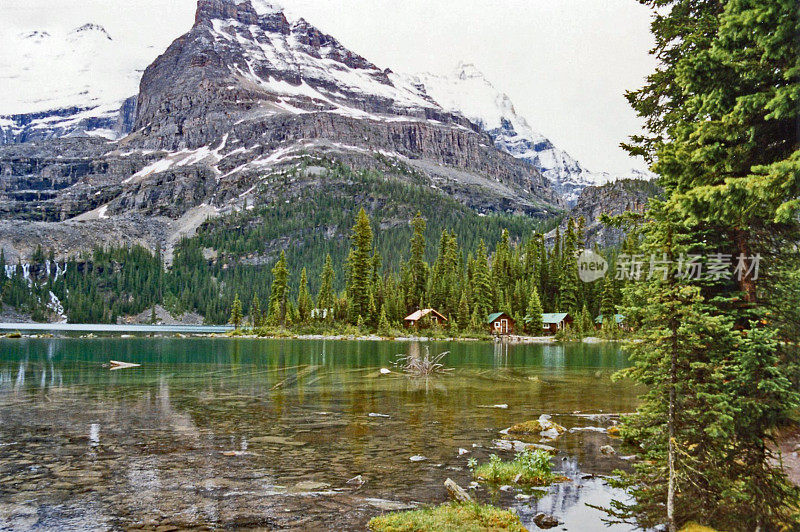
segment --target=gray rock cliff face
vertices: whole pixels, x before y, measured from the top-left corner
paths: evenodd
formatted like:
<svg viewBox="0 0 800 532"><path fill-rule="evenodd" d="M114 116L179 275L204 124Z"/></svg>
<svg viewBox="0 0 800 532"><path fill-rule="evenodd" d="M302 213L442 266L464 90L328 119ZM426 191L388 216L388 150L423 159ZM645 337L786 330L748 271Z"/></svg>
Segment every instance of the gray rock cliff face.
<svg viewBox="0 0 800 532"><path fill-rule="evenodd" d="M570 210L567 218L562 222L561 227L562 232L566 229L568 218L578 219L583 216L586 226L586 239L591 244L596 243L602 247L614 246L622 242L626 235L625 228L607 227L599 221L602 215L616 216L628 212L644 214L646 210L649 199L660 195L662 191L657 182L632 179L625 179L599 186L587 187L582 191L575 206ZM554 238L554 231L546 235L550 239Z"/></svg>
<svg viewBox="0 0 800 532"><path fill-rule="evenodd" d="M0 128L0 145L7 145L31 142L43 142L68 137L91 136L91 132L101 131L115 138L122 138L132 130L136 114L137 96L132 96L123 102L119 109L112 112L81 118L80 115L85 114L91 115L92 108L72 107L36 113L19 114L1 117L9 121L9 125Z"/></svg>

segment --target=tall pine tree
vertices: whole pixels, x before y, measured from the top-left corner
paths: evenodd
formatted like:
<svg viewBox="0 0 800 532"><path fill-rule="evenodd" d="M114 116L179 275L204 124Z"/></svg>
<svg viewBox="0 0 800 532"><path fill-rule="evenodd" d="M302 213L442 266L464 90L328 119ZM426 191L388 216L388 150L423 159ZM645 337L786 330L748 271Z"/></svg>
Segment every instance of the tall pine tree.
<svg viewBox="0 0 800 532"><path fill-rule="evenodd" d="M348 310L350 322L355 325L360 318L362 322L370 316L371 309L374 305L372 292L373 266L372 258L373 250L373 234L370 221L363 207L359 212L351 236L351 251L348 260L348 279L347 294L349 310Z"/></svg>

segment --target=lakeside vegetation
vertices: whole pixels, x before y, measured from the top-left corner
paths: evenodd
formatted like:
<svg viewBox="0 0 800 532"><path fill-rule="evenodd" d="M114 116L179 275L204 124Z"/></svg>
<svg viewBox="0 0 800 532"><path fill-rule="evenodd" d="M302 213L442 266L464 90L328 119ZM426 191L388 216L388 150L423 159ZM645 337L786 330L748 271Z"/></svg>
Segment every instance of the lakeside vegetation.
<svg viewBox="0 0 800 532"><path fill-rule="evenodd" d="M264 306L256 294L247 311L237 293L232 304L229 323L236 327L247 326L257 335L269 336L284 330L316 329L324 334L356 334L375 333L382 336L401 336L403 318L416 309L435 308L448 319L441 325L424 316L414 327L433 337L488 337L487 315L498 310L512 316L522 332L542 336L541 314L546 310L563 309L577 317L573 326L560 332L559 339L576 339L597 334L594 315L604 312L613 315L622 295L613 275L592 283L580 283L574 254L585 245L583 222L570 220L563 238L557 228L552 248L547 248L543 234L535 234L524 243L513 244L506 230L490 258L483 241L479 242L477 253L464 259L455 234L446 230L442 232L436 256L431 266L425 259L426 222L419 214L410 222L413 230L409 245L409 259L401 265L399 274L389 269L381 274L381 255L374 250L372 224L362 208L351 233L351 248L343 272L335 272L330 256L326 260L315 299L310 293L306 269L302 268L295 298L289 284L290 268L284 252L271 272L273 280L268 301ZM602 334L612 338L620 336L620 327L609 321ZM346 290L337 294L332 288L336 277L347 279Z"/></svg>
<svg viewBox="0 0 800 532"><path fill-rule="evenodd" d="M448 480L445 484L451 483L448 489L453 502L409 511L394 512L373 518L367 527L375 532L404 531L437 531L441 530L464 531L508 530L517 531L526 530L515 512L502 509L492 505L483 505L475 502L467 492ZM504 461L494 454L490 455L488 463L481 464L475 459L469 459L468 465L475 479L496 488L502 485L512 485L518 488L526 489L549 486L554 483L570 480L552 472L551 454L542 450L526 450L517 454L512 461ZM553 527L558 523L557 519L545 515L554 522Z"/></svg>
<svg viewBox="0 0 800 532"><path fill-rule="evenodd" d="M523 532L527 530L522 524L518 515L491 505L484 505L476 503L461 503L453 502L437 506L402 512L392 513L373 518L368 525L369 530L376 532L407 532L430 531L466 532L500 531L517 532Z"/></svg>

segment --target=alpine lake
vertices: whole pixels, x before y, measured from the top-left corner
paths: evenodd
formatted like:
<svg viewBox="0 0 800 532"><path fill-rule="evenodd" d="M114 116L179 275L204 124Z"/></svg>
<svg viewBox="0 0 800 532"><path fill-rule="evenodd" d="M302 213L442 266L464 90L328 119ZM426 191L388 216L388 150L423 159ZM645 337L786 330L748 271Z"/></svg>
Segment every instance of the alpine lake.
<svg viewBox="0 0 800 532"><path fill-rule="evenodd" d="M450 477L465 489L474 480L466 462L472 458L484 463L493 452L506 460L514 458L514 443L500 432L509 426L547 414L568 431L554 440L533 440L557 448L553 470L571 479L536 491L482 485L469 491L478 500L517 510L528 530L538 530L532 518L541 511L562 521L555 531L631 530L625 525L606 526L601 507L624 495L608 486L608 474L631 467L630 450L605 432L624 413L635 410L639 388L624 380L612 383L611 376L629 363L617 344L548 344L514 345L486 342L414 342L145 337L72 338L0 340L0 530L157 530L202 529L365 530L369 519L385 512L447 501L444 481ZM393 365L399 355L449 352L441 362L452 371L423 378L409 376ZM137 363L140 367L111 371L109 360ZM600 452L607 444L615 448L615 455Z"/></svg>

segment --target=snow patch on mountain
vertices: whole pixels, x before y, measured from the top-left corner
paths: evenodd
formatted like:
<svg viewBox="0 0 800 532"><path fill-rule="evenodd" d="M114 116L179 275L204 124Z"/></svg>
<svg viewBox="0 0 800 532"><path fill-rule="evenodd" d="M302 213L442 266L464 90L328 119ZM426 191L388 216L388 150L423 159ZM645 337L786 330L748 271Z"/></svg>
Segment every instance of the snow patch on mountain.
<svg viewBox="0 0 800 532"><path fill-rule="evenodd" d="M285 18L286 26L282 25L283 12L271 4L251 2L261 21L260 25L243 23L238 20L214 18L210 22L210 37L233 54L245 57L246 65L230 65L232 72L268 93L281 96L276 105L279 111L296 113L326 111L336 112L359 118L375 118L374 113L369 113L372 101L378 100L391 102L392 113L403 114L411 111L424 117L419 110L440 108L420 88L388 70L382 70L363 58L349 51L331 36L323 34L301 18L291 22ZM274 30L264 17L275 18L280 31ZM241 0L237 5L247 4L246 0Z"/></svg>
<svg viewBox="0 0 800 532"><path fill-rule="evenodd" d="M120 102L137 93L141 72L154 58L151 51L133 50L114 40L102 26L89 23L62 35L55 35L48 32L33 31L20 35L0 47L0 78L4 87L3 97L0 101L0 115L32 114L58 109L76 107L88 108Z"/></svg>
<svg viewBox="0 0 800 532"><path fill-rule="evenodd" d="M655 176L647 171L633 170L625 175L590 171L568 153L558 148L546 137L532 128L524 118L518 115L510 98L499 90L472 64L460 63L450 75L439 75L424 73L407 77L411 83L423 87L428 95L450 112L459 112L486 131L494 139L496 147L535 166L550 181L557 192L570 204L574 204L584 188L603 184L625 178L651 179Z"/></svg>
<svg viewBox="0 0 800 532"><path fill-rule="evenodd" d="M117 137L122 133L114 130L121 111L128 99L136 95L142 71L154 59L155 51L148 48L136 48L117 41L100 25L88 23L60 35L44 31L30 31L5 39L4 46L0 48L0 83L3 87L3 97L0 101L0 144L25 140L94 132L105 137Z"/></svg>

